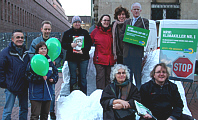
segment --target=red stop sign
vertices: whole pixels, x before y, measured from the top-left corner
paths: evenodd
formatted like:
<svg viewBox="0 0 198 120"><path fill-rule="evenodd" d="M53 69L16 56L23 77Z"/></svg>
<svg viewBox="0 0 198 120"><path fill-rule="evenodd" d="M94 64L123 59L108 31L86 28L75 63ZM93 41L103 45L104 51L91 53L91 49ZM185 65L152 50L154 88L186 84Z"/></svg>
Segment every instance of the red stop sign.
<svg viewBox="0 0 198 120"><path fill-rule="evenodd" d="M193 65L191 61L187 58L179 58L173 62L173 70L172 68L173 72L178 76L176 77L186 77L190 75L193 71Z"/></svg>

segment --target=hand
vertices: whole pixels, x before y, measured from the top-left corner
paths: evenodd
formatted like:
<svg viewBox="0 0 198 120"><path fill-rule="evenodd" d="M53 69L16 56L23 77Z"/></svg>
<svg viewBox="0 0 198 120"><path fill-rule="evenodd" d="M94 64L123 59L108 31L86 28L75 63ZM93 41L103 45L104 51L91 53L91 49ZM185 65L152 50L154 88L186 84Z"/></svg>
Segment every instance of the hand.
<svg viewBox="0 0 198 120"><path fill-rule="evenodd" d="M131 107L129 103L127 102L129 101L122 100L120 99L116 99L118 100L114 100L113 103L114 104L121 104L122 106L122 108L126 109Z"/></svg>
<svg viewBox="0 0 198 120"><path fill-rule="evenodd" d="M71 47L73 48L77 46L77 43L71 43Z"/></svg>
<svg viewBox="0 0 198 120"><path fill-rule="evenodd" d="M151 119L153 117L151 115L147 114L146 114L142 117L146 119Z"/></svg>
<svg viewBox="0 0 198 120"><path fill-rule="evenodd" d="M80 51L76 51L78 52L76 53L83 54L82 50L78 50Z"/></svg>
<svg viewBox="0 0 198 120"><path fill-rule="evenodd" d="M123 107L123 109L127 109L130 108L130 103L129 105L128 101L126 101L122 100L121 103Z"/></svg>
<svg viewBox="0 0 198 120"><path fill-rule="evenodd" d="M72 52L74 53L83 54L82 50L76 50L74 51Z"/></svg>
<svg viewBox="0 0 198 120"><path fill-rule="evenodd" d="M122 109L124 107L120 104L114 104L113 107L113 109Z"/></svg>
<svg viewBox="0 0 198 120"><path fill-rule="evenodd" d="M50 82L53 82L53 79L49 79Z"/></svg>
<svg viewBox="0 0 198 120"><path fill-rule="evenodd" d="M173 120L173 119L169 117L167 120Z"/></svg>
<svg viewBox="0 0 198 120"><path fill-rule="evenodd" d="M53 64L56 65L56 63L57 62L53 61Z"/></svg>
<svg viewBox="0 0 198 120"><path fill-rule="evenodd" d="M46 80L47 78L47 76L43 76L43 79Z"/></svg>

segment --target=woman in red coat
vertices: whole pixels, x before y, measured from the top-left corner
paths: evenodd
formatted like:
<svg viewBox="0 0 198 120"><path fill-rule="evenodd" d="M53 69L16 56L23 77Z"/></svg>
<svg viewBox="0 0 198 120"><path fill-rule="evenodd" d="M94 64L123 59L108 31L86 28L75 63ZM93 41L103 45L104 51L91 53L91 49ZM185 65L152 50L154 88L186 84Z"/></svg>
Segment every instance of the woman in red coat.
<svg viewBox="0 0 198 120"><path fill-rule="evenodd" d="M93 58L96 70L96 85L97 89L104 89L107 85L111 83L110 81L110 77L111 67L112 66L114 65L116 61L114 58L112 49L113 41L111 28L110 23L110 16L108 15L102 15L96 27L92 32L91 35L92 41L95 46L95 49L94 58Z"/></svg>

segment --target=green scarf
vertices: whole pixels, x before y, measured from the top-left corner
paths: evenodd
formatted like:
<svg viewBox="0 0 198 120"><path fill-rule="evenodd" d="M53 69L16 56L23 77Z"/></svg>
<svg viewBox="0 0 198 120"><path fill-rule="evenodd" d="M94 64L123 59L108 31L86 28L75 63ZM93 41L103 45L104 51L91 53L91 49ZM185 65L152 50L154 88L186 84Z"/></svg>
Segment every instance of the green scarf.
<svg viewBox="0 0 198 120"><path fill-rule="evenodd" d="M118 99L121 99L126 100L129 94L129 92L131 88L131 82L127 79L126 81L121 84L116 81L118 80L114 80L114 85L116 85L118 87L119 91Z"/></svg>

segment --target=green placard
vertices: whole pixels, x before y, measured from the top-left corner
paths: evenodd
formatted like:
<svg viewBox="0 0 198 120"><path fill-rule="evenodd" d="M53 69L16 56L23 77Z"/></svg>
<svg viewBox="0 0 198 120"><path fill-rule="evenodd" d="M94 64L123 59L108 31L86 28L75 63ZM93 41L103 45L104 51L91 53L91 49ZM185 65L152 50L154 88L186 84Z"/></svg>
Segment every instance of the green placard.
<svg viewBox="0 0 198 120"><path fill-rule="evenodd" d="M162 28L161 31L161 36L160 49L163 50L167 50L180 51L184 51L182 52L187 53L191 54L197 51L197 39L198 31L197 29L193 29L177 28Z"/></svg>
<svg viewBox="0 0 198 120"><path fill-rule="evenodd" d="M129 25L127 25L126 28L124 36L123 41L126 42L142 46L146 46L150 30L145 29Z"/></svg>

